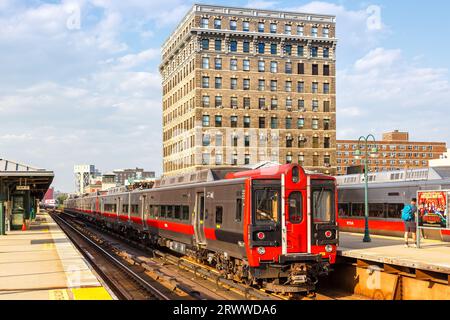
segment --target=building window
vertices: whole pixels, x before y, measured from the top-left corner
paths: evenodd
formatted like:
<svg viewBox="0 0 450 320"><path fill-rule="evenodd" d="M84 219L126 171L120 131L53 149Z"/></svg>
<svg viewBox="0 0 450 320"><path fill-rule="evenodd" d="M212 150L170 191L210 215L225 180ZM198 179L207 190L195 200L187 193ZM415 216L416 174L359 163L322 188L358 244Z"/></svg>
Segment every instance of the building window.
<svg viewBox="0 0 450 320"><path fill-rule="evenodd" d="M270 71L273 73L277 73L277 63L276 61L272 61L270 65Z"/></svg>
<svg viewBox="0 0 450 320"><path fill-rule="evenodd" d="M304 26L298 25L297 28L297 35L302 36L304 36Z"/></svg>
<svg viewBox="0 0 450 320"><path fill-rule="evenodd" d="M250 156L249 154L245 154L244 159L244 163L245 165L249 165L250 163Z"/></svg>
<svg viewBox="0 0 450 320"><path fill-rule="evenodd" d="M319 148L319 137L315 136L312 139L312 148Z"/></svg>
<svg viewBox="0 0 450 320"><path fill-rule="evenodd" d="M324 124L324 130L330 130L330 121L329 119L325 119L323 120Z"/></svg>
<svg viewBox="0 0 450 320"><path fill-rule="evenodd" d="M313 37L317 37L318 35L318 28L316 27L312 27L311 32L311 36Z"/></svg>
<svg viewBox="0 0 450 320"><path fill-rule="evenodd" d="M276 33L277 31L277 24L275 23L271 23L270 26L270 33Z"/></svg>
<svg viewBox="0 0 450 320"><path fill-rule="evenodd" d="M305 124L305 119L303 118L298 118L297 121L297 128L299 129L303 129Z"/></svg>
<svg viewBox="0 0 450 320"><path fill-rule="evenodd" d="M209 39L202 39L202 50L209 50Z"/></svg>
<svg viewBox="0 0 450 320"><path fill-rule="evenodd" d="M220 77L215 77L215 89L221 89L222 87L222 78Z"/></svg>
<svg viewBox="0 0 450 320"><path fill-rule="evenodd" d="M330 148L331 146L330 142L330 138L329 137L325 137L324 140L324 148Z"/></svg>
<svg viewBox="0 0 450 320"><path fill-rule="evenodd" d="M237 78L231 78L230 83L230 89L235 90L237 89Z"/></svg>
<svg viewBox="0 0 450 320"><path fill-rule="evenodd" d="M265 98L259 98L258 103L259 109L265 109Z"/></svg>
<svg viewBox="0 0 450 320"><path fill-rule="evenodd" d="M215 139L216 144L215 142L215 144L217 147L221 147L223 145L222 136L221 134L216 134Z"/></svg>
<svg viewBox="0 0 450 320"><path fill-rule="evenodd" d="M277 80L271 80L270 82L271 86L269 87L271 87L271 91L277 91Z"/></svg>
<svg viewBox="0 0 450 320"><path fill-rule="evenodd" d="M324 65L323 68L323 75L325 76L329 76L330 74L330 69L329 65Z"/></svg>
<svg viewBox="0 0 450 320"><path fill-rule="evenodd" d="M237 21L235 20L230 20L230 30L237 30Z"/></svg>
<svg viewBox="0 0 450 320"><path fill-rule="evenodd" d="M215 69L217 70L221 70L222 68L222 59L220 58L215 58Z"/></svg>
<svg viewBox="0 0 450 320"><path fill-rule="evenodd" d="M222 154L216 154L215 157L215 164L217 165L221 165L222 163ZM223 208L221 207L216 207L216 211L219 208ZM218 217L216 215L216 221ZM221 215L220 218L221 220ZM216 213L217 215L217 212Z"/></svg>
<svg viewBox="0 0 450 320"><path fill-rule="evenodd" d="M202 88L209 88L209 77L205 76L203 76L202 79Z"/></svg>
<svg viewBox="0 0 450 320"><path fill-rule="evenodd" d="M233 41L235 40L231 41L230 42L230 51L233 52L237 52L237 41Z"/></svg>
<svg viewBox="0 0 450 320"><path fill-rule="evenodd" d="M302 81L298 81L297 84L297 92L300 93L304 93L304 82Z"/></svg>
<svg viewBox="0 0 450 320"><path fill-rule="evenodd" d="M209 115L203 115L202 120L202 126L205 127L209 127L210 125L210 119Z"/></svg>
<svg viewBox="0 0 450 320"><path fill-rule="evenodd" d="M243 90L250 90L250 79L243 79Z"/></svg>
<svg viewBox="0 0 450 320"><path fill-rule="evenodd" d="M265 80L263 79L259 79L258 82L258 90L260 91L264 91L265 89Z"/></svg>
<svg viewBox="0 0 450 320"><path fill-rule="evenodd" d="M250 61L246 59L244 60L243 61L243 70L245 71L249 71L250 69Z"/></svg>
<svg viewBox="0 0 450 320"><path fill-rule="evenodd" d="M286 81L285 84L285 91L287 92L291 92L292 90L292 81Z"/></svg>
<svg viewBox="0 0 450 320"><path fill-rule="evenodd" d="M232 135L232 141L233 147L237 147L238 145L238 136L236 135Z"/></svg>
<svg viewBox="0 0 450 320"><path fill-rule="evenodd" d="M265 70L265 62L261 60L259 61L258 62L258 71L260 72L264 72Z"/></svg>
<svg viewBox="0 0 450 320"><path fill-rule="evenodd" d="M285 34L290 35L292 34L292 26L288 24L286 24L285 27Z"/></svg>
<svg viewBox="0 0 450 320"><path fill-rule="evenodd" d="M318 47L311 47L311 57L316 58L314 57L318 57Z"/></svg>
<svg viewBox="0 0 450 320"><path fill-rule="evenodd" d="M305 101L302 99L298 99L298 110L302 112L306 111L305 110Z"/></svg>
<svg viewBox="0 0 450 320"><path fill-rule="evenodd" d="M207 108L210 106L210 97L208 96L203 96L202 99L202 107Z"/></svg>
<svg viewBox="0 0 450 320"><path fill-rule="evenodd" d="M272 98L271 101L271 110L277 110L278 108L278 99L276 98Z"/></svg>
<svg viewBox="0 0 450 320"><path fill-rule="evenodd" d="M292 110L292 99L290 98L286 98L286 110L290 110L288 111Z"/></svg>
<svg viewBox="0 0 450 320"><path fill-rule="evenodd" d="M265 50L265 44L263 43L258 43L258 53L260 54L264 54Z"/></svg>
<svg viewBox="0 0 450 320"><path fill-rule="evenodd" d="M317 119L312 119L312 129L314 130L318 130L319 128L319 120Z"/></svg>
<svg viewBox="0 0 450 320"><path fill-rule="evenodd" d="M298 74L304 74L305 72L305 68L304 63L299 63L297 64Z"/></svg>
<svg viewBox="0 0 450 320"><path fill-rule="evenodd" d="M203 153L202 156L202 165L209 165L210 163L210 157L209 153Z"/></svg>
<svg viewBox="0 0 450 320"><path fill-rule="evenodd" d="M277 44L273 43L272 43L270 47L271 54L276 55L277 53Z"/></svg>
<svg viewBox="0 0 450 320"><path fill-rule="evenodd" d="M215 127L222 127L222 116L220 115L216 115L215 118Z"/></svg>
<svg viewBox="0 0 450 320"><path fill-rule="evenodd" d="M258 25L258 32L264 32L264 23L263 22L259 22Z"/></svg>
<svg viewBox="0 0 450 320"><path fill-rule="evenodd" d="M243 52L245 53L249 53L250 51L250 43L248 41L244 41L243 44Z"/></svg>
<svg viewBox="0 0 450 320"><path fill-rule="evenodd" d="M237 154L233 154L232 157L232 165L236 166L238 163L238 159ZM242 199L237 199L240 200Z"/></svg>
<svg viewBox="0 0 450 320"><path fill-rule="evenodd" d="M324 101L323 105L324 111L325 112L330 112L330 102L328 101Z"/></svg>
<svg viewBox="0 0 450 320"><path fill-rule="evenodd" d="M215 19L214 22L214 28L217 29L221 29L221 19Z"/></svg>
<svg viewBox="0 0 450 320"><path fill-rule="evenodd" d="M318 100L312 100L312 111L314 112L318 112L319 110L319 104Z"/></svg>
<svg viewBox="0 0 450 320"><path fill-rule="evenodd" d="M317 82L313 82L312 85L312 93L318 93L318 84Z"/></svg>
<svg viewBox="0 0 450 320"><path fill-rule="evenodd" d="M287 56L291 56L292 54L292 45L288 44L290 45L285 45L284 49L285 53Z"/></svg>
<svg viewBox="0 0 450 320"><path fill-rule="evenodd" d="M286 62L285 65L285 73L288 74L292 74L292 63L290 62Z"/></svg>
<svg viewBox="0 0 450 320"><path fill-rule="evenodd" d="M318 75L318 71L319 67L318 69L318 64L313 64L312 67L312 75Z"/></svg>
<svg viewBox="0 0 450 320"><path fill-rule="evenodd" d="M230 62L230 70L235 71L237 70L237 59L231 59Z"/></svg>
<svg viewBox="0 0 450 320"><path fill-rule="evenodd" d="M237 97L232 97L230 98L231 108L236 109L238 108L238 102Z"/></svg>
<svg viewBox="0 0 450 320"><path fill-rule="evenodd" d="M249 21L244 21L243 24L243 31L248 32L249 30Z"/></svg>
<svg viewBox="0 0 450 320"><path fill-rule="evenodd" d="M276 117L271 117L271 129L277 129L278 127L278 118Z"/></svg>
<svg viewBox="0 0 450 320"><path fill-rule="evenodd" d="M244 120L243 122L244 128L250 128L251 121L250 120L250 116L244 116L243 120Z"/></svg>
<svg viewBox="0 0 450 320"><path fill-rule="evenodd" d="M238 121L238 117L236 116L231 116L230 119L230 123L232 128L236 128L237 126Z"/></svg>
<svg viewBox="0 0 450 320"><path fill-rule="evenodd" d="M265 117L259 117L259 128L265 128Z"/></svg>
<svg viewBox="0 0 450 320"><path fill-rule="evenodd" d="M245 97L244 96L243 101L244 108L248 109L250 108L250 104L251 102L249 97Z"/></svg>
<svg viewBox="0 0 450 320"><path fill-rule="evenodd" d="M250 139L249 135L245 135L244 138L244 146L246 147L250 147Z"/></svg>
<svg viewBox="0 0 450 320"><path fill-rule="evenodd" d="M285 120L285 128L288 129L292 129L292 118L288 117Z"/></svg>
<svg viewBox="0 0 450 320"><path fill-rule="evenodd" d="M286 158L286 163L288 164L292 163L292 155L287 155Z"/></svg>
<svg viewBox="0 0 450 320"><path fill-rule="evenodd" d="M322 31L322 37L327 38L329 38L329 28L323 28Z"/></svg>
<svg viewBox="0 0 450 320"><path fill-rule="evenodd" d="M215 99L215 107L218 108L222 107L222 96L216 96Z"/></svg>
<svg viewBox="0 0 450 320"><path fill-rule="evenodd" d="M202 146L206 147L210 145L210 135L208 134L203 134L202 142Z"/></svg>
<svg viewBox="0 0 450 320"><path fill-rule="evenodd" d="M323 58L329 58L329 48L323 48Z"/></svg>
<svg viewBox="0 0 450 320"><path fill-rule="evenodd" d="M303 57L304 55L304 47L303 45L299 45L298 47L297 45L297 54L299 57Z"/></svg>
<svg viewBox="0 0 450 320"><path fill-rule="evenodd" d="M303 155L299 155L298 158L298 163L300 166L304 166L304 157Z"/></svg>
<svg viewBox="0 0 450 320"><path fill-rule="evenodd" d="M201 28L205 28L205 29L209 27L209 19L207 18L202 18L201 21Z"/></svg>
<svg viewBox="0 0 450 320"><path fill-rule="evenodd" d="M220 39L216 39L215 42L215 50L217 51L221 51L222 49L222 41Z"/></svg>
<svg viewBox="0 0 450 320"><path fill-rule="evenodd" d="M329 94L330 92L330 87L329 83L324 83L323 86L323 93L325 94Z"/></svg>
<svg viewBox="0 0 450 320"><path fill-rule="evenodd" d="M207 57L203 57L202 60L202 68L205 69L209 69L209 58Z"/></svg>

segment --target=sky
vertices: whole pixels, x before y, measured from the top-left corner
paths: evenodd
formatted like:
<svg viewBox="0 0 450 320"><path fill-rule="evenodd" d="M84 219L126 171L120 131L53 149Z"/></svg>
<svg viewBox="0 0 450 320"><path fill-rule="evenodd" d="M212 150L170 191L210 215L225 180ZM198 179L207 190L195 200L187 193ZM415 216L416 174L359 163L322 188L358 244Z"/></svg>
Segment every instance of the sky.
<svg viewBox="0 0 450 320"><path fill-rule="evenodd" d="M158 69L161 46L194 2L182 0L127 0L68 0L64 1L20 0L0 0L0 157L55 171L54 188L67 192L74 191L73 164L95 164L100 171L107 172L114 169L140 167L162 174L162 138L161 81ZM443 0L416 1L396 0L359 1L355 0L317 1L212 0L195 2L201 3L328 14L336 15L338 44L337 59L337 138L352 139L368 133L380 134L394 129L407 130L413 140L450 142L449 122L450 92L449 73L450 61L447 57L450 47L448 40L450 3Z"/></svg>

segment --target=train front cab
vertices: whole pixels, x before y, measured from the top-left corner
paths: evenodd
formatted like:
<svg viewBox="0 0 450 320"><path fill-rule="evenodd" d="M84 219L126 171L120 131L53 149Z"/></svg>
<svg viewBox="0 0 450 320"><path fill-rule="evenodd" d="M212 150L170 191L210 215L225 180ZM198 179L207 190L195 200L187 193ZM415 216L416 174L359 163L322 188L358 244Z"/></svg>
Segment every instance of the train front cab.
<svg viewBox="0 0 450 320"><path fill-rule="evenodd" d="M253 278L262 280L267 289L278 292L296 292L313 290L319 276L328 274L331 264L335 263L338 238L338 233L336 219L336 184L334 178L321 175L307 175L302 168L296 165L285 165L278 168L276 172L271 172L271 168L257 170L247 182L246 191L247 198L245 211L246 220L244 234L249 234L246 240L247 254Z"/></svg>

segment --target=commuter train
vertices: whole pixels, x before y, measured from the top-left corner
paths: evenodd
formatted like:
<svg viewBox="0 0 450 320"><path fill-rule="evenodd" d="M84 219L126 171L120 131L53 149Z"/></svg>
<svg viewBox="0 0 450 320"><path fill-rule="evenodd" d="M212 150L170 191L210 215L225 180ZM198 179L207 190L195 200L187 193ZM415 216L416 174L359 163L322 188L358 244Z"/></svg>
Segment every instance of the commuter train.
<svg viewBox="0 0 450 320"><path fill-rule="evenodd" d="M175 251L195 258L220 270L230 278L261 287L273 292L297 292L314 291L319 276L326 276L335 262L338 240L336 179L329 176L304 172L303 167L293 164L254 169L244 168L226 168L208 169L174 177L165 177L157 181L151 189L100 195L90 195L67 200L64 207L67 212L80 215L105 227L114 229L130 237L138 238L152 246L163 246Z"/></svg>
<svg viewBox="0 0 450 320"><path fill-rule="evenodd" d="M372 234L395 236L403 236L404 230L404 224L401 218L401 212L404 206L417 196L417 191L424 190L450 190L450 167L434 167L436 168L417 169L372 173L368 174L369 190L369 229ZM338 221L340 230L344 231L360 233L364 231L364 216L365 212L364 201L364 174L337 176L338 190ZM425 236L434 239L450 241L450 230L423 230Z"/></svg>

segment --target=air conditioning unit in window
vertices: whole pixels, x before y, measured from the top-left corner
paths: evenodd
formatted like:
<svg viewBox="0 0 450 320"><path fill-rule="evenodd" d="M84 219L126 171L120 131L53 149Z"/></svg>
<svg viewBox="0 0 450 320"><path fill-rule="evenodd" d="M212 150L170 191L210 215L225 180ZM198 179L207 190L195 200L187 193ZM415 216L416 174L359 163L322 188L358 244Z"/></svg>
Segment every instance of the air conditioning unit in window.
<svg viewBox="0 0 450 320"><path fill-rule="evenodd" d="M238 109L238 106L232 106L232 109Z"/></svg>
<svg viewBox="0 0 450 320"><path fill-rule="evenodd" d="M244 109L250 109L250 107L249 106L245 106Z"/></svg>

